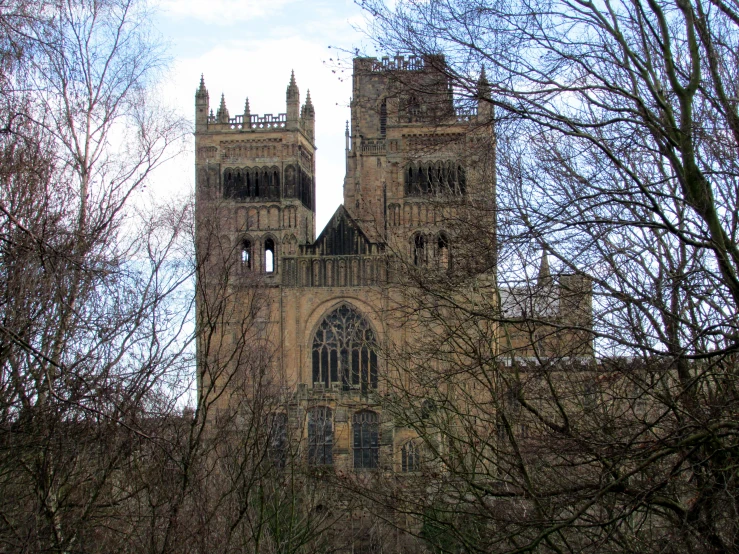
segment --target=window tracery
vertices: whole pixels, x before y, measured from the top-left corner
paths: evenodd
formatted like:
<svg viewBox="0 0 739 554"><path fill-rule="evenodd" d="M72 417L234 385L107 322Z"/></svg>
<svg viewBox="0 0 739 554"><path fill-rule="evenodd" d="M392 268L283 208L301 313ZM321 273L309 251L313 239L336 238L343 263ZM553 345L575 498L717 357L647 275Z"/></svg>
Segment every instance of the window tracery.
<svg viewBox="0 0 739 554"><path fill-rule="evenodd" d="M416 472L421 470L421 444L416 440L411 440L406 442L401 449L401 472Z"/></svg>
<svg viewBox="0 0 739 554"><path fill-rule="evenodd" d="M353 429L353 442L354 464L354 469L374 469L378 467L379 455L379 415L375 412L367 410L363 410L354 414L352 419Z"/></svg>
<svg viewBox="0 0 739 554"><path fill-rule="evenodd" d="M349 305L343 304L324 318L314 336L312 348L312 365L313 383L323 383L327 388L336 385L346 390L359 389L364 393L377 388L378 378L376 344L374 333L368 321Z"/></svg>

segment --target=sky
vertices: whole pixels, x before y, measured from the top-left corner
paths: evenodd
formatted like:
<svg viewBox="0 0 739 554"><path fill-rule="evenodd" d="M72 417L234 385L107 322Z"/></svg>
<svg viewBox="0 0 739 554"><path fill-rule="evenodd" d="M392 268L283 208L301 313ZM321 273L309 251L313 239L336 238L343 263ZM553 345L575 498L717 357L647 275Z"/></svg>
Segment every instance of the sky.
<svg viewBox="0 0 739 554"><path fill-rule="evenodd" d="M293 70L303 104L309 89L316 114L316 183L317 211L316 228L319 233L342 200L342 187L345 170L344 150L346 121L350 118L351 75L350 66L336 64L338 49L367 51L367 40L359 30L363 27L365 14L350 0L158 0L154 26L167 44L172 65L161 87L161 93L165 102L189 119L194 118L194 95L202 73L209 93L211 106L216 112L223 92L231 117L243 113L245 100L248 96L252 114L277 114L286 112L285 91ZM193 189L194 164L193 145L185 153L160 171L158 187L176 194L184 194ZM351 58L345 53L341 57L345 62Z"/></svg>

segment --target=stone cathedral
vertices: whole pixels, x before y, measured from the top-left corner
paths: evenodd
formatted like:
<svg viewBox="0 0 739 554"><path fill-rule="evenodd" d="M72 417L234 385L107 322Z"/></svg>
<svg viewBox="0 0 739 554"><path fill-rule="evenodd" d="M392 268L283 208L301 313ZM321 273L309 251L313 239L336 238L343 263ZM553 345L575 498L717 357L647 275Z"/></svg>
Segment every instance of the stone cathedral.
<svg viewBox="0 0 739 554"><path fill-rule="evenodd" d="M235 382L255 392L254 367L260 367L260 383L290 404L282 424L296 429L307 464L334 466L343 470L381 468L399 472L415 470L419 460L411 434L384 416L378 398L391 378L387 353L415 342L425 330L393 316L398 299L393 276L413 267L449 271L470 252L461 254L459 210L475 198L495 199L495 152L490 103L482 101L464 110L455 105L450 83L441 70L442 57L355 58L350 122L346 131L346 174L343 186L344 202L316 237L315 111L308 92L302 104L294 73L287 85L285 114L252 114L247 98L242 114L231 115L222 96L214 114L203 79L195 94L197 252L204 267L198 285L200 391L227 407ZM478 83L477 97L484 99L487 83L483 74ZM253 375L240 381L232 376L241 366ZM495 229L494 209L487 212L490 220L476 223ZM489 289L494 287L495 267L487 267Z"/></svg>

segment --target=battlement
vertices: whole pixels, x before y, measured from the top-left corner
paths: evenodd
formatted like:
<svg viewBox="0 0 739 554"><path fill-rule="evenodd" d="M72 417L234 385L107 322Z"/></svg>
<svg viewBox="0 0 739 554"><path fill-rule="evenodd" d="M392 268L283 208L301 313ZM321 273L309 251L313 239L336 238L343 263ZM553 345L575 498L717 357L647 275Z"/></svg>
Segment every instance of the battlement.
<svg viewBox="0 0 739 554"><path fill-rule="evenodd" d="M305 101L301 108L299 91L293 71L286 92L286 112L277 114L267 113L263 115L252 114L248 97L245 101L243 111L239 116L231 117L226 104L225 94L221 94L220 103L215 114L210 105L209 95L202 75L195 96L196 132L205 131L212 127L214 131L220 132L261 131L268 132L301 130L312 143L315 139L315 110L308 90Z"/></svg>
<svg viewBox="0 0 739 554"><path fill-rule="evenodd" d="M239 115L228 119L227 125L232 129L238 130L242 129L261 130L285 129L287 125L287 113L282 113L274 115L269 113L261 116L257 114L251 114L247 116L243 115ZM211 114L208 119L208 124L219 124L218 118Z"/></svg>
<svg viewBox="0 0 739 554"><path fill-rule="evenodd" d="M421 71L440 66L444 64L444 55L410 56L406 57L401 55L392 57L386 56L379 59L373 57L357 58L354 61L355 72L357 70L368 72L407 71Z"/></svg>
<svg viewBox="0 0 739 554"><path fill-rule="evenodd" d="M476 107L455 107L455 114L457 122L469 122L477 119L478 111Z"/></svg>

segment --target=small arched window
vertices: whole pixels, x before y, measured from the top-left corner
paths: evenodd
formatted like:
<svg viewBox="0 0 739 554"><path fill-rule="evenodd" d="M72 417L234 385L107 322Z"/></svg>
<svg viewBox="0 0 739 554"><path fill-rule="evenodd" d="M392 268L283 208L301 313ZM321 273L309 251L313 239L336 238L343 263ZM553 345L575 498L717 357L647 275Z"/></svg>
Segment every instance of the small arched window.
<svg viewBox="0 0 739 554"><path fill-rule="evenodd" d="M332 411L330 408L321 406L313 408L308 412L308 463L312 465L331 465L333 462L333 432Z"/></svg>
<svg viewBox="0 0 739 554"><path fill-rule="evenodd" d="M223 192L224 198L233 198L235 194L234 185L234 179L233 172L230 168L224 169L223 180Z"/></svg>
<svg viewBox="0 0 739 554"><path fill-rule="evenodd" d="M246 192L244 172L240 169L236 169L233 174L233 183L234 197L240 200L246 199Z"/></svg>
<svg viewBox="0 0 739 554"><path fill-rule="evenodd" d="M409 122L413 122L416 117L420 116L421 110L420 103L415 95L411 95L407 101L407 110L408 118Z"/></svg>
<svg viewBox="0 0 739 554"><path fill-rule="evenodd" d="M413 257L414 265L419 267L425 265L427 260L426 247L426 240L424 236L419 233L414 238L414 248Z"/></svg>
<svg viewBox="0 0 739 554"><path fill-rule="evenodd" d="M254 195L254 179L252 170L247 168L245 171L245 181L246 197L249 199L253 199Z"/></svg>
<svg viewBox="0 0 739 554"><path fill-rule="evenodd" d="M438 264L441 269L449 269L450 265L450 256L449 239L444 233L440 233L437 238L437 260Z"/></svg>
<svg viewBox="0 0 739 554"><path fill-rule="evenodd" d="M248 239L244 239L242 242L240 257L241 266L245 269L252 269L252 244Z"/></svg>
<svg viewBox="0 0 739 554"><path fill-rule="evenodd" d="M422 194L428 194L431 189L431 176L433 172L432 166L429 164L423 164L420 168L420 190Z"/></svg>
<svg viewBox="0 0 739 554"><path fill-rule="evenodd" d="M444 177L443 162L437 162L430 167L431 181L431 191L437 194L444 192Z"/></svg>
<svg viewBox="0 0 739 554"><path fill-rule="evenodd" d="M378 467L379 453L379 416L376 412L366 410L354 413L353 420L353 442L354 464L354 469L374 469Z"/></svg>
<svg viewBox="0 0 739 554"><path fill-rule="evenodd" d="M280 196L280 188L279 171L275 166L271 171L270 186L270 191L269 196L273 199L278 199Z"/></svg>
<svg viewBox="0 0 739 554"><path fill-rule="evenodd" d="M416 472L421 470L421 446L417 440L411 440L406 442L401 449L401 472Z"/></svg>
<svg viewBox="0 0 739 554"><path fill-rule="evenodd" d="M413 165L409 165L406 170L406 194L413 195L417 194L415 180L416 176Z"/></svg>
<svg viewBox="0 0 739 554"><path fill-rule="evenodd" d="M264 269L266 273L272 273L276 272L275 244L273 238L267 238L264 243Z"/></svg>
<svg viewBox="0 0 739 554"><path fill-rule="evenodd" d="M252 179L253 177L252 189L253 193L252 198L259 198L261 195L261 176L258 168L252 171Z"/></svg>

